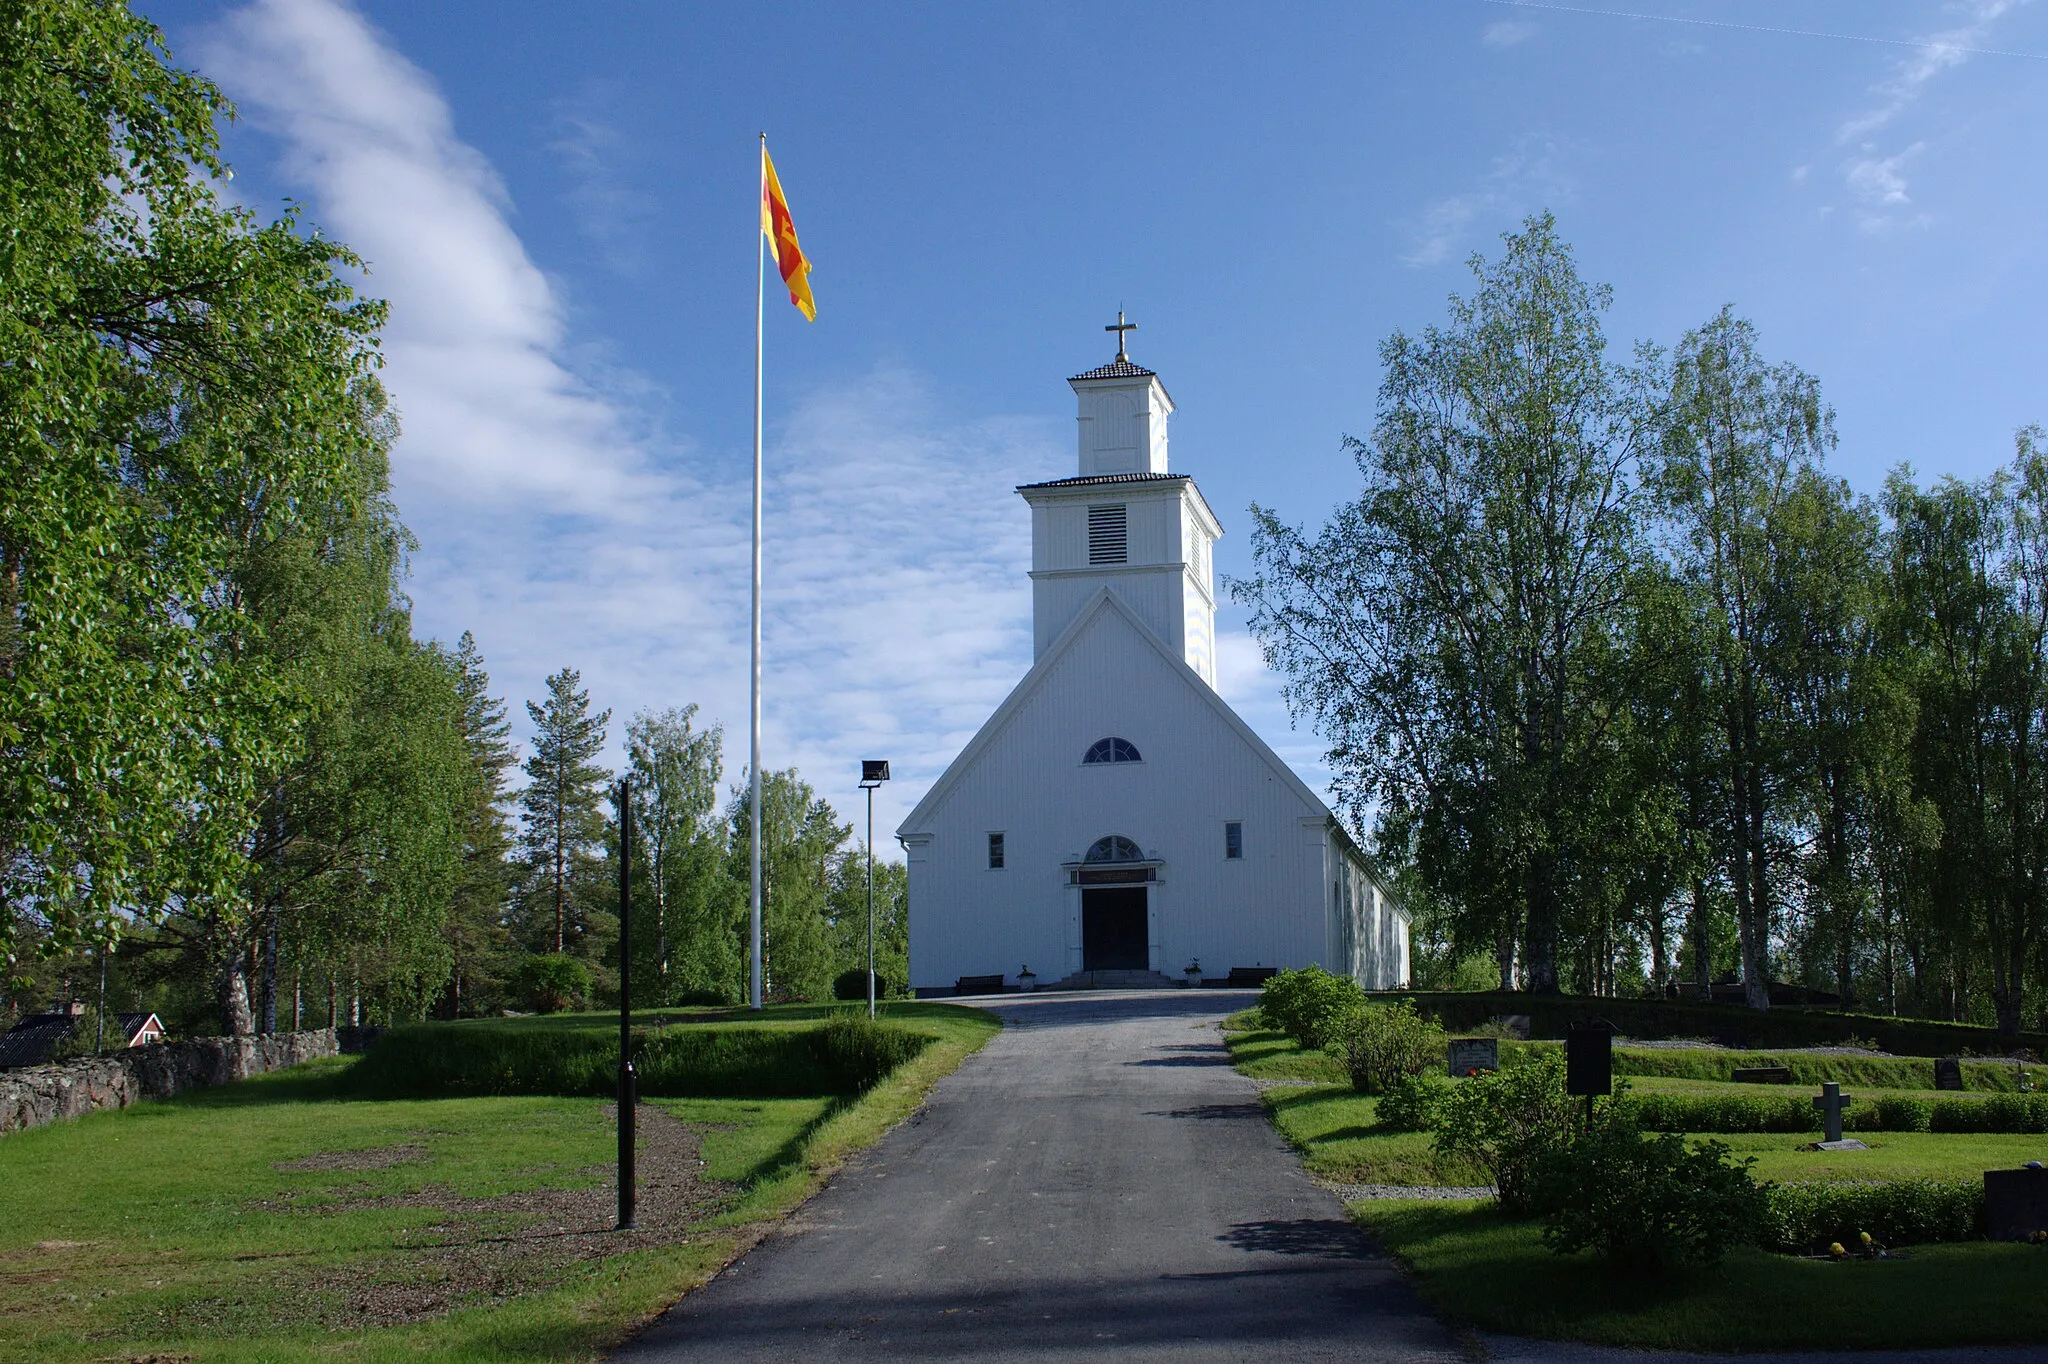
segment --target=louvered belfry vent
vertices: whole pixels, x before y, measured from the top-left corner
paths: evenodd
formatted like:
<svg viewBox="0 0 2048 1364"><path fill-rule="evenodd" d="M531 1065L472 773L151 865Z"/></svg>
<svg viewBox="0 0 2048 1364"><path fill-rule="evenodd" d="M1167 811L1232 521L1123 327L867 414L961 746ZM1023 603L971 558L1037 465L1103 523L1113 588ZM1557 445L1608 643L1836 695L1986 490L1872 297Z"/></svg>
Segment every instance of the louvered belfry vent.
<svg viewBox="0 0 2048 1364"><path fill-rule="evenodd" d="M1089 506L1088 516L1089 564L1094 565L1128 563L1126 509L1124 504Z"/></svg>

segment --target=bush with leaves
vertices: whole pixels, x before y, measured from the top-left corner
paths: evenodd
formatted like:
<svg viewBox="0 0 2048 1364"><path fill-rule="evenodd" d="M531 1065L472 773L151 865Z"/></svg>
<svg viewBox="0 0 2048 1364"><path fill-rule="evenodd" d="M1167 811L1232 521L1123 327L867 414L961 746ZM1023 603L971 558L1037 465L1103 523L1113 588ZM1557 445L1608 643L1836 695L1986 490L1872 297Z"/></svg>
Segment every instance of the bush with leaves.
<svg viewBox="0 0 2048 1364"><path fill-rule="evenodd" d="M1732 1247L1755 1244L1764 1231L1768 1212L1766 1191L1751 1176L1754 1157L1731 1162L1726 1144L1709 1140L1690 1145L1679 1134L1645 1134L1637 1130L1626 1114L1611 1107L1569 1144L1553 1150L1541 1161L1533 1200L1544 1210L1546 1245L1560 1254L1597 1249L1615 1270L1654 1275L1674 1267L1716 1264Z"/></svg>
<svg viewBox="0 0 2048 1364"><path fill-rule="evenodd" d="M1377 1126L1390 1131L1428 1131L1434 1129L1444 1101L1453 1084L1446 1076L1425 1071L1402 1077L1387 1086L1379 1096L1375 1107Z"/></svg>
<svg viewBox="0 0 2048 1364"><path fill-rule="evenodd" d="M530 955L520 963L513 973L512 990L523 1006L533 1012L546 1014L583 1007L592 986L588 967L578 959L562 953Z"/></svg>
<svg viewBox="0 0 2048 1364"><path fill-rule="evenodd" d="M1537 1174L1543 1158L1573 1141L1583 1125L1577 1102L1566 1094L1564 1056L1559 1052L1507 1056L1502 1070L1473 1076L1452 1086L1440 1105L1432 1147L1439 1159L1463 1158L1487 1172L1502 1210L1525 1216L1537 1210Z"/></svg>
<svg viewBox="0 0 2048 1364"><path fill-rule="evenodd" d="M1291 1036L1304 1047L1318 1051L1331 1041L1340 1022L1347 1014L1363 1009L1367 1001L1363 989L1350 977L1332 975L1316 965L1300 969L1281 971L1263 985L1259 1009L1270 1024Z"/></svg>
<svg viewBox="0 0 2048 1364"><path fill-rule="evenodd" d="M1851 1246L1866 1232L1883 1245L1897 1246L1981 1239L1986 1233L1985 1193L1981 1180L1903 1179L1879 1183L1836 1184L1823 1182L1776 1184L1767 1187L1769 1210L1762 1241L1767 1249L1792 1254L1818 1253L1835 1241Z"/></svg>
<svg viewBox="0 0 2048 1364"><path fill-rule="evenodd" d="M1330 1027L1329 1048L1344 1061L1354 1088L1362 1094L1383 1094L1393 1085L1444 1063L1446 1035L1439 1024L1418 1014L1409 1000L1392 1004L1369 1004L1340 1015Z"/></svg>

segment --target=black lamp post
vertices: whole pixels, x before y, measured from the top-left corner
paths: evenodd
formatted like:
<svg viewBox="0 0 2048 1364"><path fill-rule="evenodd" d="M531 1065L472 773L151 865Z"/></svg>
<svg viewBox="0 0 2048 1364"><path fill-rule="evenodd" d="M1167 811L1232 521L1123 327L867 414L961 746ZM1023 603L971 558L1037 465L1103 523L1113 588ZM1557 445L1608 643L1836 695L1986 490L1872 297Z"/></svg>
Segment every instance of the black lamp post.
<svg viewBox="0 0 2048 1364"><path fill-rule="evenodd" d="M619 983L620 1037L617 1106L617 1160L618 1230L634 1230L636 1217L636 1130L637 1078L632 1059L631 1013L631 847L633 831L630 778L621 778L617 791L619 838L620 979Z"/></svg>
<svg viewBox="0 0 2048 1364"><path fill-rule="evenodd" d="M860 787L867 793L867 858L866 879L867 923L867 989L868 1013L871 1020L876 1016L874 915L873 892L873 801L875 788L891 778L888 760L863 760Z"/></svg>

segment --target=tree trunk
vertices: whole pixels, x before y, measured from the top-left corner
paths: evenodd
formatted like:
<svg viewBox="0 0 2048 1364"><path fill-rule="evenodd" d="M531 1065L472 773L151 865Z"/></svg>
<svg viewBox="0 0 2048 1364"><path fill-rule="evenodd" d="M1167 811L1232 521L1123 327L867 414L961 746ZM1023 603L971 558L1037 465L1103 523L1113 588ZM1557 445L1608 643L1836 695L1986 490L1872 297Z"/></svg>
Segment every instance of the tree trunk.
<svg viewBox="0 0 2048 1364"><path fill-rule="evenodd" d="M277 1032L278 956L278 915L274 906L265 915L265 930L262 948L260 989L260 1010L263 1034L271 1034Z"/></svg>
<svg viewBox="0 0 2048 1364"><path fill-rule="evenodd" d="M1691 879L1692 907L1690 928L1694 954L1694 980L1704 1000L1711 1000L1712 972L1712 946L1710 912L1706 882L1703 876L1696 875Z"/></svg>
<svg viewBox="0 0 2048 1364"><path fill-rule="evenodd" d="M247 986L247 975L244 953L238 948L228 954L216 980L217 1002L224 1035L235 1037L249 1036L253 1031L253 1020Z"/></svg>
<svg viewBox="0 0 2048 1364"><path fill-rule="evenodd" d="M1525 928L1525 966L1526 986L1532 993L1555 994L1560 992L1556 954L1560 917L1552 860L1544 854L1531 859L1527 875L1527 918Z"/></svg>

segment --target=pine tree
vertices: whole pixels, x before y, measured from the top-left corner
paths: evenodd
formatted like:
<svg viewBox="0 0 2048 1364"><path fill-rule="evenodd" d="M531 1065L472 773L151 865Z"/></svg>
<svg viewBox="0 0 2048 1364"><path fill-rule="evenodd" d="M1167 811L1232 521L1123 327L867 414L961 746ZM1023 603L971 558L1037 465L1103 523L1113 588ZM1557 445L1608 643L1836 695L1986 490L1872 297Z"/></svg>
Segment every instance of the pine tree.
<svg viewBox="0 0 2048 1364"><path fill-rule="evenodd" d="M522 847L528 867L527 891L529 928L534 907L552 914L547 950L560 953L568 947L572 922L580 942L590 928L583 899L586 885L594 879L606 826L601 796L610 773L592 761L603 748L611 711L590 715L588 692L576 690L581 674L567 667L547 679L548 695L545 704L526 703L534 728L533 751L523 767L529 781L521 797Z"/></svg>
<svg viewBox="0 0 2048 1364"><path fill-rule="evenodd" d="M512 878L508 858L514 840L506 810L506 775L517 760L503 701L490 695L489 673L471 632L462 634L453 659L462 711L463 734L472 772L472 784L463 818L463 873L448 924L453 961L447 999L447 1013L459 1018L467 1000L473 1010L477 985L496 974L491 968L502 955L505 936L503 918Z"/></svg>

